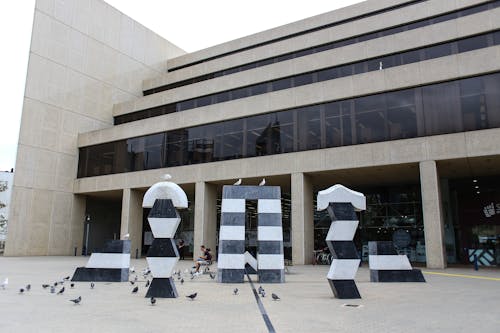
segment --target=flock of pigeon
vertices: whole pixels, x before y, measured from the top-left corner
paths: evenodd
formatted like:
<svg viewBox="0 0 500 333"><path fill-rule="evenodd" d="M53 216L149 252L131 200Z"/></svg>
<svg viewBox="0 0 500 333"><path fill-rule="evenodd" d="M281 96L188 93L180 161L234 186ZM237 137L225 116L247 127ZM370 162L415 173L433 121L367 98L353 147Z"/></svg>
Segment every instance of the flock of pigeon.
<svg viewBox="0 0 500 333"><path fill-rule="evenodd" d="M63 295L65 291L65 282L70 281L70 276L66 276L66 277L51 284L42 284L42 289L48 289L51 294ZM139 290L138 277L133 267L130 267L130 274L135 274L133 279L130 279L130 284L134 286L132 290L132 294L137 294ZM145 288L148 288L150 284L149 276L151 272L149 268L142 271L143 278L146 279ZM30 292L32 287L30 283L24 287L19 289L19 294L21 295ZM184 277L180 270L174 272L174 276L180 281L181 285L184 283ZM76 305L80 305L83 297L80 296L74 299L68 300ZM1 289L5 290L9 283L9 279L6 277L0 285ZM263 287L259 285L258 294L263 298L267 295ZM198 293L196 292L185 296L192 301L197 297ZM190 279L193 280L197 274L186 269L184 273L188 273L191 275ZM206 268L207 272L212 280L215 279L215 274L211 272ZM150 299L150 304L154 306L156 303L156 299L152 296ZM272 293L272 299L275 301L281 299L274 293ZM75 283L70 282L69 286L71 289L75 289ZM90 289L94 289L96 284L92 281L90 284ZM237 287L233 291L233 295L238 295L239 291ZM60 289L56 292L56 288Z"/></svg>
<svg viewBox="0 0 500 333"><path fill-rule="evenodd" d="M70 281L70 276L66 277L51 284L42 284L42 289L48 289L51 294L63 295L66 289L64 283ZM24 287L20 288L18 292L21 295L30 292L32 287L31 284L28 284ZM9 279L6 277L0 285L0 287L4 290L6 289L9 283ZM82 299L80 295L78 298L68 300L76 304L80 304ZM71 289L75 288L75 284L70 282L70 287ZM94 284L92 281L91 286L92 290L94 288ZM56 287L60 287L60 288L56 293Z"/></svg>

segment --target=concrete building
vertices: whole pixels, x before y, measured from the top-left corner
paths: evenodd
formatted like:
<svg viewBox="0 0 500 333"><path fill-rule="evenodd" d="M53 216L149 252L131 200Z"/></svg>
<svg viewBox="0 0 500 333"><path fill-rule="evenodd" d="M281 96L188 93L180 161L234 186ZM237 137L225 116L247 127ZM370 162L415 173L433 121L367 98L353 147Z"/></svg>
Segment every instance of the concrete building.
<svg viewBox="0 0 500 333"><path fill-rule="evenodd" d="M38 0L36 10L13 193L10 231L6 249L7 255L46 255L69 254L82 249L86 224L90 224L88 249L99 248L105 239L131 233L132 249L144 255L151 240L141 203L145 190L167 172L188 194L189 208L184 211L178 237L187 240L194 252L202 243L216 251L222 186L243 178L243 184L257 184L264 177L268 185L281 185L285 257L295 264L312 263L314 250L322 247L330 219L314 211L316 193L338 182L367 195L367 211L360 215L360 228L354 240L365 257L369 240L391 240L414 262L425 262L428 267L443 268L449 263L468 262L471 255L477 255L482 265L497 265L500 226L500 88L500 1L371 0L188 54L98 0L91 0L85 9L79 1L55 2ZM256 219L255 202L247 202L247 248L255 249Z"/></svg>

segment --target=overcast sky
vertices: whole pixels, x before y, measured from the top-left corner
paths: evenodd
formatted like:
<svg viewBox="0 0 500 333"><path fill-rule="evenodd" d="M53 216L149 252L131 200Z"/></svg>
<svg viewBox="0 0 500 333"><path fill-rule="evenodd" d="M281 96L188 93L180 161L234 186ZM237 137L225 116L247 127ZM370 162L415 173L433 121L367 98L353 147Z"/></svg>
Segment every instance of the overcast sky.
<svg viewBox="0 0 500 333"><path fill-rule="evenodd" d="M124 13L183 49L190 52L272 28L359 2L359 0L257 0L249 1L223 0L190 0L176 1L154 0L105 0L110 4ZM22 107L35 0L22 0L20 1L7 1L0 13L0 39L4 46L0 55L0 94L2 102L0 113L0 171L7 170L15 166L15 158Z"/></svg>

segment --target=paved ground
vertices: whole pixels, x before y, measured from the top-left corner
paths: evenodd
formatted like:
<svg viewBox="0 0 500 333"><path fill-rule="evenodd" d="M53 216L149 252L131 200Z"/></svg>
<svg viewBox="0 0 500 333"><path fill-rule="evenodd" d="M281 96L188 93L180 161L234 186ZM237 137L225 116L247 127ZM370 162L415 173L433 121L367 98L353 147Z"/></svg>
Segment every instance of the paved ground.
<svg viewBox="0 0 500 333"><path fill-rule="evenodd" d="M91 290L88 283L77 283L75 289L70 289L67 282L64 295L52 295L40 285L53 282L73 273L75 268L86 264L87 258L79 257L0 257L0 284L7 275L9 284L6 290L0 290L0 332L165 332L170 329L176 332L268 332L249 284L218 284L207 275L200 276L191 281L186 273L184 285L176 281L180 297L176 299L158 299L156 306L151 306L144 296L146 291L140 275L138 295L131 294L132 286L128 283L96 283L95 289ZM491 332L500 332L500 269L481 269L476 272L471 269L424 270L427 283L369 283L369 270L363 266L358 272L356 282L363 298L359 300L343 300L335 299L326 280L327 266L294 266L289 269L285 284L269 284L263 285L268 295L262 301L276 332ZM131 260L137 272L146 267L146 260ZM20 295L17 290L29 283L33 286L30 292ZM75 306L68 300L82 295L82 304ZM177 266L183 271L192 264L188 261L183 261ZM184 296L198 291L197 300L191 301ZM274 302L270 296L273 291L283 299ZM233 296L234 287L240 288L239 296ZM343 306L354 303L360 307Z"/></svg>

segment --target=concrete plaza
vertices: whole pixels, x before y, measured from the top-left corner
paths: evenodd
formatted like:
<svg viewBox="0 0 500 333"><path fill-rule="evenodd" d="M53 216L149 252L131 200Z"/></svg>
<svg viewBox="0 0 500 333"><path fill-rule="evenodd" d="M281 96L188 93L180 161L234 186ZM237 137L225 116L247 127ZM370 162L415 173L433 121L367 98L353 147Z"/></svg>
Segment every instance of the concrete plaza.
<svg viewBox="0 0 500 333"><path fill-rule="evenodd" d="M158 299L154 307L145 296L144 279L139 271L146 267L146 259L131 260L139 277L139 294L131 294L132 287L130 283L96 283L95 289L90 289L89 283L76 283L74 290L65 282L66 290L63 295L54 295L40 286L45 283L52 283L74 273L75 267L85 265L88 259L84 257L0 257L0 279L9 278L9 284L5 290L0 289L0 307L1 311L0 332L164 332L171 330L178 332L268 332L256 302L250 283L238 284L218 284L207 274L190 279L190 274L184 274L184 285L176 280L179 299ZM363 298L358 300L342 300L334 298L326 278L328 266L293 266L288 268L285 284L263 284L267 294L261 301L276 332L471 332L498 332L500 325L500 269L481 269L477 272L469 268L451 268L444 270L433 270L423 269L427 283L369 283L369 269L365 265L358 270L356 282ZM181 261L178 266L183 272L191 266L191 261ZM19 289L30 283L31 291L19 295ZM193 302L184 296L197 291L199 295ZM81 305L74 305L68 300L82 296ZM273 301L270 293L275 293L281 297L281 301ZM232 290L239 287L239 295L234 296ZM216 271L215 264L211 270Z"/></svg>

